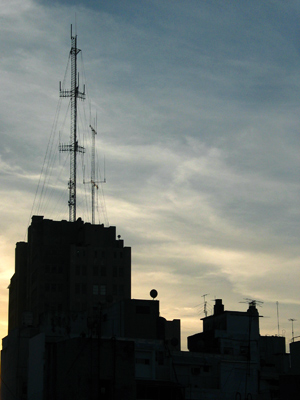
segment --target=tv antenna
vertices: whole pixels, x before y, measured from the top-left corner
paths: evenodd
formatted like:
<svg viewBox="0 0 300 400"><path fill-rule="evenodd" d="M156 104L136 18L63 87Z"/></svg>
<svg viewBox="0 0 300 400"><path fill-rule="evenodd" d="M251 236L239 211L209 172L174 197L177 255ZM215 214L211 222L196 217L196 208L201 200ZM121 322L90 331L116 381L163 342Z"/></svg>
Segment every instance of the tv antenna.
<svg viewBox="0 0 300 400"><path fill-rule="evenodd" d="M294 321L298 321L296 319L292 318L291 318L288 320L292 322L292 341L293 343L295 338L294 335L294 326L293 325Z"/></svg>
<svg viewBox="0 0 300 400"><path fill-rule="evenodd" d="M259 301L254 299L246 298L243 299L246 300L239 303L245 303L249 305L249 307L251 306L255 307L257 306L262 307L263 301Z"/></svg>
<svg viewBox="0 0 300 400"><path fill-rule="evenodd" d="M207 305L206 296L210 295L208 294L203 294L205 295L200 296L204 298L204 312L206 318L207 316Z"/></svg>
<svg viewBox="0 0 300 400"><path fill-rule="evenodd" d="M77 48L77 35L73 36L72 31L72 24L71 27L71 48L70 52L71 64L71 90L66 90L61 88L61 81L59 87L60 97L69 97L71 100L71 121L70 144L60 144L58 149L62 152L70 152L70 178L68 183L69 195L69 199L68 203L69 209L69 222L76 222L76 197L77 157L77 153L84 153L85 151L84 147L78 145L77 134L77 99L85 100L85 84L82 92L79 91L79 75L77 71L77 55L81 50Z"/></svg>

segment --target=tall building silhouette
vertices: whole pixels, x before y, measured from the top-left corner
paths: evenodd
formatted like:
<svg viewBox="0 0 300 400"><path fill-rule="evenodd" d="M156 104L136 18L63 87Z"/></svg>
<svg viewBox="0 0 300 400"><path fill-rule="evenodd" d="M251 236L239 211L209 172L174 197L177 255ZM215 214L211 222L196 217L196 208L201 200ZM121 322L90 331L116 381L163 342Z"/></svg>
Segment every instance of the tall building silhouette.
<svg viewBox="0 0 300 400"><path fill-rule="evenodd" d="M83 313L88 317L93 317L100 304L102 305L131 298L131 247L124 247L124 241L116 237L116 228L112 226L107 227L85 223L79 218L76 222L46 220L41 216L34 216L28 230L28 242L19 242L16 246L15 273L11 279L9 290L9 332L13 329L28 325L37 327L51 315L57 313L71 319Z"/></svg>

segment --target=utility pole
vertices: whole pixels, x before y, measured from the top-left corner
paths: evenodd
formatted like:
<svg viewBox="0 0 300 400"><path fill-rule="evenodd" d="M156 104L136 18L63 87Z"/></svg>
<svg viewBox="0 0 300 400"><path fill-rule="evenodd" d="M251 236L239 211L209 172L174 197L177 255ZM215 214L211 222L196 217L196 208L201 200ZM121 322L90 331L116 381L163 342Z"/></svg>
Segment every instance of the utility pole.
<svg viewBox="0 0 300 400"><path fill-rule="evenodd" d="M77 99L85 100L85 86L83 92L79 92L79 75L77 75L77 55L81 50L77 48L77 35L73 36L72 31L72 24L71 26L71 48L70 52L71 62L71 90L66 90L61 88L61 81L60 84L60 97L69 97L71 100L71 121L70 144L61 144L58 149L63 152L66 151L70 153L70 178L68 183L69 195L69 199L68 203L69 209L69 222L76 222L76 193L77 159L77 152L84 153L84 147L78 145L77 134Z"/></svg>

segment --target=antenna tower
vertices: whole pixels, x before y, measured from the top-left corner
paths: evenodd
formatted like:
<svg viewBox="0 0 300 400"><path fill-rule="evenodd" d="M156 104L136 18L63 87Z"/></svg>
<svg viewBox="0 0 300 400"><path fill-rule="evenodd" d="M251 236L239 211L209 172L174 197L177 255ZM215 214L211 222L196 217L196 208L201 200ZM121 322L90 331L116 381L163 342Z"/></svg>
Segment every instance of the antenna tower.
<svg viewBox="0 0 300 400"><path fill-rule="evenodd" d="M96 181L95 178L95 137L97 133L97 131L90 124L90 128L92 132L92 145L91 166L91 178L90 182L87 182L83 181L84 185L86 183L91 183L91 187L92 207L92 224L95 224L95 188L97 189L99 188L97 184L100 183L106 183L106 179L105 176L103 181Z"/></svg>
<svg viewBox="0 0 300 400"><path fill-rule="evenodd" d="M63 152L65 151L70 153L70 178L68 183L69 195L69 199L68 203L69 209L69 222L76 222L76 189L77 153L84 153L84 147L78 145L77 134L77 99L85 100L85 86L83 92L79 92L79 75L77 72L77 55L81 50L77 48L77 35L73 36L72 31L72 24L71 26L71 48L70 52L71 62L71 90L66 90L61 88L61 81L60 84L60 97L69 97L71 100L71 121L70 144L61 144L58 149Z"/></svg>

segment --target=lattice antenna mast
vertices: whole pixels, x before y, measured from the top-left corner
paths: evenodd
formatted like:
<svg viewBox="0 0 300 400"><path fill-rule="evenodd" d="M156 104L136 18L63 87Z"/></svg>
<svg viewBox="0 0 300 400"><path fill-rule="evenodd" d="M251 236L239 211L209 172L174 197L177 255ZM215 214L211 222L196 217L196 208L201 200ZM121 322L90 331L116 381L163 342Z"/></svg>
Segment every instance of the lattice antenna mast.
<svg viewBox="0 0 300 400"><path fill-rule="evenodd" d="M60 151L66 151L70 153L70 178L68 183L69 195L69 199L68 203L69 209L69 222L76 222L76 187L77 165L77 152L84 153L84 148L78 145L77 136L77 99L85 100L85 85L83 92L79 92L79 75L77 72L77 55L81 50L77 48L77 35L73 36L72 33L72 24L71 26L71 48L70 52L71 62L71 90L66 90L61 88L61 81L60 84L60 97L70 97L71 101L71 121L70 140L70 144L61 144L59 148Z"/></svg>
<svg viewBox="0 0 300 400"><path fill-rule="evenodd" d="M95 136L97 133L95 129L90 125L90 126L92 133L92 150L91 169L91 186L92 206L92 224L95 224L95 188L99 189L98 188L98 186L95 181Z"/></svg>
<svg viewBox="0 0 300 400"><path fill-rule="evenodd" d="M91 166L91 182L90 180L91 186L92 207L92 224L95 224L95 189L99 188L97 184L98 183L106 183L106 181L105 176L103 181L96 181L95 176L95 137L97 133L97 131L90 124L90 128L92 133L92 145ZM82 183L90 183L85 181Z"/></svg>

